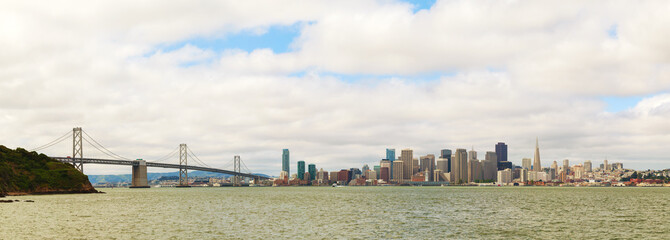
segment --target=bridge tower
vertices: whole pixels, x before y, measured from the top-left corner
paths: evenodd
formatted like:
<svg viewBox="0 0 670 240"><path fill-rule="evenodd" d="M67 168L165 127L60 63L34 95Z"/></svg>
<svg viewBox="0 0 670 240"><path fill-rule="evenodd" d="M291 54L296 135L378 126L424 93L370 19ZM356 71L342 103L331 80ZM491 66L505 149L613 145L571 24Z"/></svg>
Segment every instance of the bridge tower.
<svg viewBox="0 0 670 240"><path fill-rule="evenodd" d="M187 145L185 144L180 144L180 159L179 182L179 186L177 187L189 187L188 181L187 166L187 158L188 152Z"/></svg>
<svg viewBox="0 0 670 240"><path fill-rule="evenodd" d="M233 186L241 186L241 177L239 174L241 171L240 161L240 157L241 156L238 155L234 156L234 172L238 173L237 174L233 176Z"/></svg>
<svg viewBox="0 0 670 240"><path fill-rule="evenodd" d="M73 129L73 147L72 162L74 167L81 172L83 172L83 153L82 132L82 128L80 127L76 127L74 128Z"/></svg>

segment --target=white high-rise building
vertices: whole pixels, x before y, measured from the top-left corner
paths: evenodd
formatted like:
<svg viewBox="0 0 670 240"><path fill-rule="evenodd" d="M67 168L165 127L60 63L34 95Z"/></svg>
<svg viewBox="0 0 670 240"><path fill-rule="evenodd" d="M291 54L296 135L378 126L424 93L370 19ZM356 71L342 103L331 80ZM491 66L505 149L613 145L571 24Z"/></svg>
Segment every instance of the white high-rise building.
<svg viewBox="0 0 670 240"><path fill-rule="evenodd" d="M498 171L497 176L497 183L500 184L504 184L511 183L512 181L512 173L511 169L508 168L508 169Z"/></svg>
<svg viewBox="0 0 670 240"><path fill-rule="evenodd" d="M526 169L527 170L531 170L531 159L529 158L523 158L522 161L522 168Z"/></svg>

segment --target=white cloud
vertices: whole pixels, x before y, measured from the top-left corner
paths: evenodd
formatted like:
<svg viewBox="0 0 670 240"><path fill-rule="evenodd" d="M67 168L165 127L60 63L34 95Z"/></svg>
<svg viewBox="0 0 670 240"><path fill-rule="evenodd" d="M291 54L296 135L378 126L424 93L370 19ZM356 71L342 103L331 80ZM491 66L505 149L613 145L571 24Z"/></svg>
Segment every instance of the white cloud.
<svg viewBox="0 0 670 240"><path fill-rule="evenodd" d="M293 2L241 3L144 2L126 6L113 2L32 4L12 3L0 10L0 89L0 145L31 148L48 142L75 126L80 126L115 153L132 158L156 159L173 150L179 143L188 143L208 165L223 167L237 153L252 170L272 174L279 172L281 148L291 148L293 163L301 159L328 170L373 164L381 158L385 147L414 148L417 155L437 154L440 148L474 148L480 151L491 151L498 140L509 143L511 161L532 156L535 135L540 137L544 166L567 157L574 161L611 159L636 168L665 168L670 129L665 121L669 112L667 91L670 86L667 34L667 2L563 2L554 4L514 1L438 1L431 9L413 13L411 5L390 1ZM263 32L272 25L290 25L305 21L290 53L275 53L270 49L213 51L188 44L178 49L167 50L163 47L201 37L222 37L242 31ZM606 113L599 95L650 95L633 108L619 113ZM87 166L87 173L128 172L124 167ZM346 82L336 76L372 75L368 81ZM46 152L57 155L68 155L71 147L65 143ZM422 74L453 73L434 80L420 79ZM617 26L617 39L607 35L612 26ZM85 155L103 157L89 146Z"/></svg>

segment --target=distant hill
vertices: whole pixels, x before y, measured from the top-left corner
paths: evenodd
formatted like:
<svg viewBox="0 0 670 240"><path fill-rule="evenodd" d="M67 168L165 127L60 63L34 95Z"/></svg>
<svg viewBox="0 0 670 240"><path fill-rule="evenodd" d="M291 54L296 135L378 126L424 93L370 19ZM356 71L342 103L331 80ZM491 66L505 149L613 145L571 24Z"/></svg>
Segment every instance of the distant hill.
<svg viewBox="0 0 670 240"><path fill-rule="evenodd" d="M132 174L123 174L119 175L88 175L89 181L93 184L104 183L108 183L131 182ZM201 171L189 171L188 174L189 177L214 177L216 178L227 177L233 176L226 174L209 172ZM156 180L164 176L178 176L178 172L170 172L166 173L148 173L147 177L149 181ZM263 174L255 174L261 176L270 177L270 176Z"/></svg>
<svg viewBox="0 0 670 240"><path fill-rule="evenodd" d="M27 150L20 148L13 150L1 145L0 146L0 196L4 193L10 195L33 194L66 193L93 193L98 191L93 188L86 175L75 169L72 165L59 162L43 154L39 154L35 152L28 152Z"/></svg>

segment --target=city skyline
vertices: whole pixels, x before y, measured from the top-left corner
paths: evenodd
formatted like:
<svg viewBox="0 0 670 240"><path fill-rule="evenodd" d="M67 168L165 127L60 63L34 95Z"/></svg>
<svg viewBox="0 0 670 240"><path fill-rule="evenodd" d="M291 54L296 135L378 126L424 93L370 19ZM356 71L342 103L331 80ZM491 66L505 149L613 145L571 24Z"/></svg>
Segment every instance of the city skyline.
<svg viewBox="0 0 670 240"><path fill-rule="evenodd" d="M542 142L542 166L549 166L553 160L625 162L628 169L661 169L670 167L670 126L670 70L667 37L667 1L612 2L608 1L413 1L393 0L389 1L297 1L288 3L272 1L229 1L204 3L168 2L126 5L112 2L7 2L0 11L3 20L0 52L0 145L30 149L42 145L76 126L85 128L115 153L129 159L159 159L184 142L209 166L223 168L238 154L253 171L274 175L281 165L276 152L290 148L292 162L303 160L329 170L376 161L385 148L413 149L414 156L439 155L440 149L479 149L479 159L498 141L508 144L508 159L516 164L523 158L533 158L536 135ZM86 174L127 174L127 167L90 165L84 170ZM65 143L43 152L50 155L67 156L73 147ZM94 149L86 148L85 157L105 157Z"/></svg>

